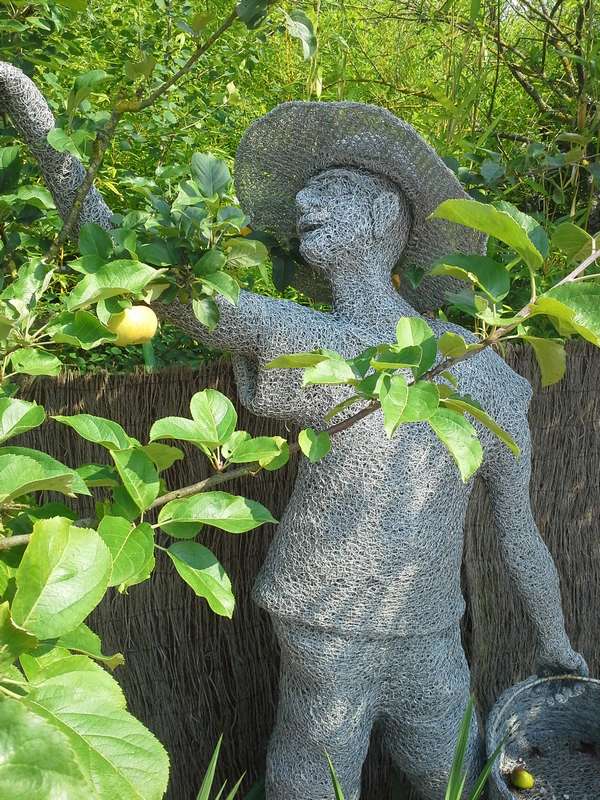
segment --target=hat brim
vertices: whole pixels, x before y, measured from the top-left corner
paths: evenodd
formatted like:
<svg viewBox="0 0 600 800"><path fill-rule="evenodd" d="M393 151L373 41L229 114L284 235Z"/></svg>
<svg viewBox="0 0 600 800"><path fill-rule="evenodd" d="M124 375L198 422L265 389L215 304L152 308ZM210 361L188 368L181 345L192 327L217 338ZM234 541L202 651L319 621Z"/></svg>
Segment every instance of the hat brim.
<svg viewBox="0 0 600 800"><path fill-rule="evenodd" d="M352 102L314 102L294 101L281 104L252 124L241 139L236 155L235 180L238 198L253 227L269 232L284 244L296 237L295 195L317 174L332 167L354 167L387 177L399 186L410 203L413 219L410 236L399 265L401 271L412 265L427 269L442 256L455 252L478 254L485 252L486 238L483 234L455 223L428 217L446 199L467 197L455 175L412 126L380 107ZM426 277L415 292L406 293L418 298L422 307L440 305L448 288L456 288L456 281ZM323 288L315 275L313 295L322 294ZM306 289L311 293L310 278Z"/></svg>

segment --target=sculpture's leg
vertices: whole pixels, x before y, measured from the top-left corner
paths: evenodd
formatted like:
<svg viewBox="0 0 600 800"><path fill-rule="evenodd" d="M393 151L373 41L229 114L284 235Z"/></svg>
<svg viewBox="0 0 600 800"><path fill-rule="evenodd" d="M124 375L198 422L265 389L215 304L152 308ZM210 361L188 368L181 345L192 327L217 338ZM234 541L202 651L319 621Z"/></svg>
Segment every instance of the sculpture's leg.
<svg viewBox="0 0 600 800"><path fill-rule="evenodd" d="M396 658L391 660L384 732L386 744L397 767L405 773L413 786L424 800L439 800L444 796L462 720L470 695L470 675L460 638L459 624L439 634L421 637L408 637L398 640ZM482 766L483 749L475 716L472 721L466 755L467 787L472 786Z"/></svg>
<svg viewBox="0 0 600 800"><path fill-rule="evenodd" d="M281 648L280 690L277 722L270 741L267 762L266 800L332 800L333 790L325 753L329 754L338 775L346 800L359 800L362 763L366 756L377 703L380 696L378 675L371 647L365 648L363 642L306 626L287 623L280 619L273 619Z"/></svg>

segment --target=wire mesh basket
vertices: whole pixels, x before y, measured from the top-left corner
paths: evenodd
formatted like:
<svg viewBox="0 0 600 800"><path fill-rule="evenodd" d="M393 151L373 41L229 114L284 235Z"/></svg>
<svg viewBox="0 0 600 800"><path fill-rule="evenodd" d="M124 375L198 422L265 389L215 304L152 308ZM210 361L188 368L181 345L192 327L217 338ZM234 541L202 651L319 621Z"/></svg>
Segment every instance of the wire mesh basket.
<svg viewBox="0 0 600 800"><path fill-rule="evenodd" d="M488 800L600 800L600 680L567 675L541 678L534 676L504 692L491 710L487 723L486 744L488 756L492 754L505 737L505 741L491 773L488 789ZM513 770L522 767L533 776L535 783L531 789L519 789L512 783Z"/></svg>

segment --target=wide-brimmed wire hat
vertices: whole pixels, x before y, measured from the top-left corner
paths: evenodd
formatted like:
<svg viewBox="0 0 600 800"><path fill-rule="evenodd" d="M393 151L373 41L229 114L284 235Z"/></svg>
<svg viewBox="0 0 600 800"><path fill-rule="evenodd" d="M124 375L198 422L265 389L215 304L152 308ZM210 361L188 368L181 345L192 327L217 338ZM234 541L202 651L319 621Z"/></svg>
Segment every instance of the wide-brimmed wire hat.
<svg viewBox="0 0 600 800"><path fill-rule="evenodd" d="M427 269L441 257L456 252L479 254L485 252L486 237L480 233L448 221L428 218L432 211L445 199L467 197L455 175L412 126L380 107L355 102L316 102L294 101L281 104L252 124L241 139L236 155L235 179L238 198L253 227L272 234L285 246L296 237L295 197L311 178L324 170L335 167L359 168L391 179L404 193L411 207L413 222L408 242L399 264L400 272L411 266ZM440 306L447 288L456 288L458 282L445 278L425 278L416 291L402 291L424 309ZM313 294L323 293L319 277L314 275Z"/></svg>

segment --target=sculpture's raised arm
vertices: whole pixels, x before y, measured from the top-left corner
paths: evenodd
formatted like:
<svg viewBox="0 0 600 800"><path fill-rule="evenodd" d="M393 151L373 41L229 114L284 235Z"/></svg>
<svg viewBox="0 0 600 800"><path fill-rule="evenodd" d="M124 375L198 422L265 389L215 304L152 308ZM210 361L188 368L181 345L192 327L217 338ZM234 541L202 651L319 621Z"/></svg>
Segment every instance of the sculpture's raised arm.
<svg viewBox="0 0 600 800"><path fill-rule="evenodd" d="M60 153L47 142L47 134L55 125L55 119L44 97L31 80L19 69L5 62L0 62L0 111L7 113L19 136L23 140L37 160L45 182L63 219L67 217L72 206L77 191L84 177L85 171L79 160L69 153ZM97 190L93 186L84 201L74 232L76 235L80 225L90 222L94 222L106 229L111 227L110 221L112 213Z"/></svg>
<svg viewBox="0 0 600 800"><path fill-rule="evenodd" d="M260 367L279 354L320 346L335 347L338 342L340 323L334 323L327 316L292 303L286 303L242 290L238 306L233 306L219 297L220 323L212 333L196 320L191 307L175 302L170 304L156 303L155 308L161 318L183 329L212 348L231 351L241 400L256 413L316 423L334 403L329 390L303 393L299 373L259 379ZM17 133L36 158L45 182L63 219L68 217L78 189L84 179L85 171L79 160L71 154L58 152L47 142L47 134L55 125L55 120L46 100L30 78L11 64L0 62L0 110L8 114ZM110 230L112 212L96 188L92 187L86 197L73 232L76 237L81 225L92 222ZM266 387L279 390L272 396Z"/></svg>

